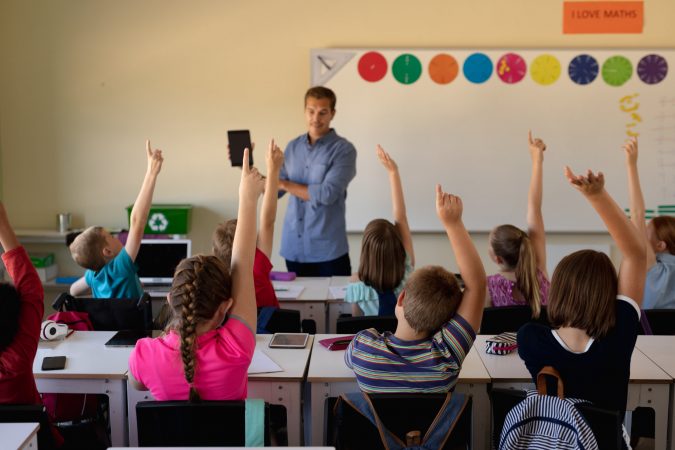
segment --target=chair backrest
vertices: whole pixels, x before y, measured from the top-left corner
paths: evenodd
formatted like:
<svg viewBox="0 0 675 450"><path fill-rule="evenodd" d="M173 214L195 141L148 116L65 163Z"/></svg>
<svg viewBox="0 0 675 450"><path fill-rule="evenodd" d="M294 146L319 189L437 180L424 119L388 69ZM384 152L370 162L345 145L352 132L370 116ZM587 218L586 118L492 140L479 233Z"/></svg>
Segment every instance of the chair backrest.
<svg viewBox="0 0 675 450"><path fill-rule="evenodd" d="M0 406L0 423L39 423L40 428L37 435L38 439L38 448L47 450L54 449L55 445L50 423L49 418L45 410L43 405L28 405L4 404Z"/></svg>
<svg viewBox="0 0 675 450"><path fill-rule="evenodd" d="M125 299L117 298L109 299L76 297L63 293L51 304L56 311L78 311L87 313L95 331L116 331L128 329L135 330L149 330L153 327L150 297L146 292L138 299Z"/></svg>
<svg viewBox="0 0 675 450"><path fill-rule="evenodd" d="M397 320L395 316L360 316L356 317L338 317L336 324L336 333L341 334L355 334L365 329L374 328L379 332L389 331L394 332L397 326Z"/></svg>
<svg viewBox="0 0 675 450"><path fill-rule="evenodd" d="M193 403L186 401L169 401L165 402L149 401L136 404L138 439L139 446L245 446L245 401L204 401L197 403ZM265 402L265 421L264 436L265 446L270 445L269 420L269 405Z"/></svg>
<svg viewBox="0 0 675 450"><path fill-rule="evenodd" d="M617 449L622 448L623 437L622 430L622 421L620 412L596 407L589 404L580 404L575 407L587 421L594 435L600 449ZM492 399L493 425L493 448L497 448L506 416L514 407L526 398L526 392L521 390L509 389L493 388L491 394Z"/></svg>
<svg viewBox="0 0 675 450"><path fill-rule="evenodd" d="M423 437L434 420L440 408L445 402L446 394L369 394L370 399L383 425L400 439L406 443L406 433L411 430L419 430ZM366 418L360 413L341 401L336 411L337 397L330 397L325 400L325 420L324 427L326 438L326 445L335 446L337 450L358 449L383 449L382 440L377 428ZM470 448L471 436L471 398L457 422L443 449L465 449Z"/></svg>
<svg viewBox="0 0 675 450"><path fill-rule="evenodd" d="M499 334L505 332L517 332L520 327L526 323L533 321L531 308L526 305L519 305L515 306L495 307L484 307L480 330L480 334ZM538 322L547 323L546 307L542 306L542 309Z"/></svg>
<svg viewBox="0 0 675 450"><path fill-rule="evenodd" d="M675 309L648 309L643 311L643 315L644 313L651 329L652 334L657 335L675 335ZM645 334L644 329L642 334Z"/></svg>
<svg viewBox="0 0 675 450"><path fill-rule="evenodd" d="M300 333L302 330L300 312L296 310L288 309L274 309L271 314L267 323L264 328L270 333L286 332L287 333ZM260 307L258 312L260 315Z"/></svg>

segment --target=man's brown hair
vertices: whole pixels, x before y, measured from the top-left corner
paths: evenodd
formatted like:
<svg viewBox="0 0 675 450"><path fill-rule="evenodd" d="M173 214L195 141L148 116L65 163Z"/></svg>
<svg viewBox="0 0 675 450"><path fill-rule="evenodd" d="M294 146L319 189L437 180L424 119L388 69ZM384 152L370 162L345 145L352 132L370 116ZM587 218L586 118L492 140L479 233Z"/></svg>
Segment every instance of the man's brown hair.
<svg viewBox="0 0 675 450"><path fill-rule="evenodd" d="M322 86L314 86L307 90L304 100L306 106L308 97L319 99L326 98L330 101L331 112L335 110L336 102L336 96L334 92L330 89Z"/></svg>
<svg viewBox="0 0 675 450"><path fill-rule="evenodd" d="M666 245L666 249L670 254L675 255L675 217L664 216L653 217L652 222L656 237L659 241L663 241Z"/></svg>
<svg viewBox="0 0 675 450"><path fill-rule="evenodd" d="M237 224L237 219L232 219L218 225L213 234L212 239L212 246L214 255L220 259L225 265L229 269L231 265L232 248Z"/></svg>
<svg viewBox="0 0 675 450"><path fill-rule="evenodd" d="M360 262L358 272L360 281L380 292L392 290L400 284L405 274L405 267L406 253L398 229L391 223L384 219L375 219L369 223L364 231L361 248Z"/></svg>
<svg viewBox="0 0 675 450"><path fill-rule="evenodd" d="M406 282L405 295L403 302L404 317L410 326L417 332L426 332L431 334L439 330L443 324L449 321L454 315L462 299L462 293L458 282L453 274L439 266L426 266L415 271Z"/></svg>
<svg viewBox="0 0 675 450"><path fill-rule="evenodd" d="M589 336L595 339L604 337L615 326L615 310L618 282L616 271L608 256L603 253L591 250L582 250L573 253L562 259L553 273L549 294L548 317L552 328L572 327L584 330Z"/></svg>
<svg viewBox="0 0 675 450"><path fill-rule="evenodd" d="M77 264L86 269L97 271L101 269L106 263L105 259L103 255L103 250L106 245L106 240L103 234L104 228L96 226L88 228L76 237L69 247L71 254Z"/></svg>

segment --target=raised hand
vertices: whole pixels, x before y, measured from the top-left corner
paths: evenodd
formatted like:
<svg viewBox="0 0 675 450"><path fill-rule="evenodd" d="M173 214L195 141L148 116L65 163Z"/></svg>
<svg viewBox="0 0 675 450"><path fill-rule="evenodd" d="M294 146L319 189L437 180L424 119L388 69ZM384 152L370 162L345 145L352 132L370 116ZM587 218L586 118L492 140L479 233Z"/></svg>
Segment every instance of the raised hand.
<svg viewBox="0 0 675 450"><path fill-rule="evenodd" d="M458 196L457 196L443 192L440 184L436 184L436 211L439 218L444 225L447 226L461 222L463 209L462 199Z"/></svg>
<svg viewBox="0 0 675 450"><path fill-rule="evenodd" d="M543 153L546 149L546 145L541 138L536 138L533 139L531 129L528 133L528 146L531 157L534 160L543 160Z"/></svg>
<svg viewBox="0 0 675 450"><path fill-rule="evenodd" d="M278 173L283 165L284 161L284 154L275 142L273 138L270 142L268 150L266 154L266 161L268 176L273 172Z"/></svg>
<svg viewBox="0 0 675 450"><path fill-rule="evenodd" d="M636 165L638 156L638 144L637 137L633 137L627 140L623 146L625 152L626 158L626 163L630 165Z"/></svg>
<svg viewBox="0 0 675 450"><path fill-rule="evenodd" d="M162 150L158 149L152 150L150 140L146 140L147 164L147 172L155 175L159 174L162 166L163 160Z"/></svg>
<svg viewBox="0 0 675 450"><path fill-rule="evenodd" d="M242 168L241 180L239 188L239 195L241 200L249 200L257 203L257 198L261 195L264 189L265 183L263 176L259 172L257 168L249 166L249 149L245 148L244 153Z"/></svg>
<svg viewBox="0 0 675 450"><path fill-rule="evenodd" d="M596 176L590 169L587 172L586 176L582 175L575 175L569 166L565 166L565 175L570 183L585 196L589 197L601 193L604 189L604 176L602 172L598 172Z"/></svg>
<svg viewBox="0 0 675 450"><path fill-rule="evenodd" d="M379 159L381 163L389 172L393 172L398 170L397 164L383 148L378 144L376 148L376 152Z"/></svg>

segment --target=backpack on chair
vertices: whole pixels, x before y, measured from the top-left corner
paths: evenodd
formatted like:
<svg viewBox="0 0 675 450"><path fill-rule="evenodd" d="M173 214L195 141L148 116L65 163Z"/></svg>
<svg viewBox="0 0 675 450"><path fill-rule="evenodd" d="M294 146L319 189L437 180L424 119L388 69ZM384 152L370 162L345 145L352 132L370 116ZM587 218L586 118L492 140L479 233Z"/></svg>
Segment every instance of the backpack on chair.
<svg viewBox="0 0 675 450"><path fill-rule="evenodd" d="M537 390L528 391L526 399L517 404L507 415L504 423L498 448L502 450L538 448L555 449L581 449L590 450L599 448L595 437L591 428L576 406L588 402L579 399L565 398L563 382L557 370L550 366L546 366L537 374ZM547 375L557 379L557 396L547 395L546 380Z"/></svg>

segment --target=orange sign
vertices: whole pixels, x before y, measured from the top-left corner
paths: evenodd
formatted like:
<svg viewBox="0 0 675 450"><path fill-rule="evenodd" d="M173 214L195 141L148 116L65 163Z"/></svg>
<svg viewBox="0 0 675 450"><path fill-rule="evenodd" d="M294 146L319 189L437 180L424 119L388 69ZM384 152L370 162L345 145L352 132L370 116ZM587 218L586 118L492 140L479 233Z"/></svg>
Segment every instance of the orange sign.
<svg viewBox="0 0 675 450"><path fill-rule="evenodd" d="M572 2L566 1L564 5L563 34L596 34L627 33L643 33L643 1L598 1Z"/></svg>

